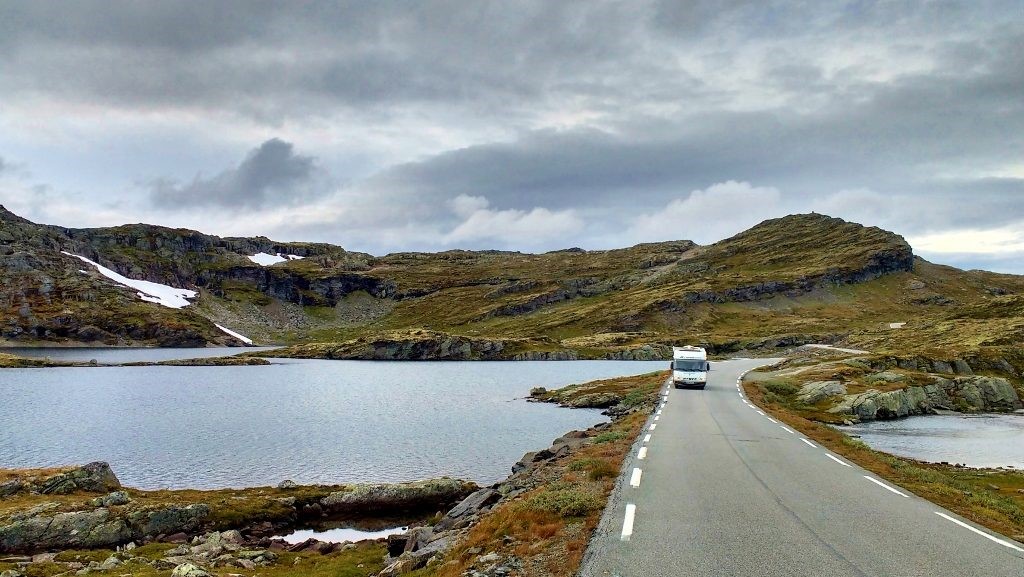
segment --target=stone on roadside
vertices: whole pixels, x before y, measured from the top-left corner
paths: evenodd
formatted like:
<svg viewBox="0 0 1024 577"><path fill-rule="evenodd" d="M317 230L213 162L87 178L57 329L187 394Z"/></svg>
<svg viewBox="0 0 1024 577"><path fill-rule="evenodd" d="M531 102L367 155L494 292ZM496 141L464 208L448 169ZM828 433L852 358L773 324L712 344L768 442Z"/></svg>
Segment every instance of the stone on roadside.
<svg viewBox="0 0 1024 577"><path fill-rule="evenodd" d="M844 395L848 392L844 384L839 381L814 381L803 385L797 394L796 398L800 401L809 404L814 404L831 397Z"/></svg>

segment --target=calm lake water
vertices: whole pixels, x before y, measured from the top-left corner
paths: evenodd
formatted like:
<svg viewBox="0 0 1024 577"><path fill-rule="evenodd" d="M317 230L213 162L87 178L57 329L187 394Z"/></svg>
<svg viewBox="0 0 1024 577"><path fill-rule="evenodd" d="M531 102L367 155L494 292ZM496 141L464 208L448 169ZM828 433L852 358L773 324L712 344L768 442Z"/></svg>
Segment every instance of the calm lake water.
<svg viewBox="0 0 1024 577"><path fill-rule="evenodd" d="M523 453L547 447L551 440L570 430L584 428L607 419L594 410L573 410L522 400L533 386L555 387L595 379L661 370L663 362L601 361L547 362L392 362L300 360L280 359L270 366L214 367L152 367L5 369L0 372L0 467L39 467L107 460L124 485L143 488L200 488L262 486L290 479L300 483L390 482L450 475L489 484L504 478Z"/></svg>
<svg viewBox="0 0 1024 577"><path fill-rule="evenodd" d="M1024 414L1006 415L948 415L918 416L892 421L876 421L848 427L840 427L847 433L859 436L863 441L873 448L900 456L931 462L959 463L974 467L1012 467L1024 469Z"/></svg>

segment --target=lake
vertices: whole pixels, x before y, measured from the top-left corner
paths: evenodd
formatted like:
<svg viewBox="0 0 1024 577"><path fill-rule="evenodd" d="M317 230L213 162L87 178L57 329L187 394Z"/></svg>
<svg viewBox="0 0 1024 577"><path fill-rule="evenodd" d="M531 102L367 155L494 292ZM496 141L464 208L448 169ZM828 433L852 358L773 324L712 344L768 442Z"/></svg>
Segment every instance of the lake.
<svg viewBox="0 0 1024 577"><path fill-rule="evenodd" d="M931 462L961 463L973 467L1014 467L1024 470L1024 415L1019 414L941 415L918 416L889 421L876 421L840 428L848 434L855 435L874 449L905 457Z"/></svg>
<svg viewBox="0 0 1024 577"><path fill-rule="evenodd" d="M274 359L271 366L209 367L122 367L21 369L0 369L0 424L0 467L42 467L107 460L124 485L148 489L240 487L274 485L286 478L299 483L393 482L449 475L487 484L506 478L511 466L526 452L546 448L551 440L573 429L582 429L607 419L594 410L574 410L522 400L533 386L553 388L572 383L664 369L663 362L609 361L519 362L395 362ZM105 362L126 360L112 355Z"/></svg>

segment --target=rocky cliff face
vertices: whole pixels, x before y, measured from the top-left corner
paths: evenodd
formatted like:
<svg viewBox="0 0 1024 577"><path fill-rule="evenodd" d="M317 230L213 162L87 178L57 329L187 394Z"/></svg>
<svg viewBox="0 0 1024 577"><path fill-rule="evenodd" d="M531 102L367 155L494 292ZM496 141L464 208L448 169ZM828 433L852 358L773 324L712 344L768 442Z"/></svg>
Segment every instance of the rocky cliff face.
<svg viewBox="0 0 1024 577"><path fill-rule="evenodd" d="M935 414L938 409L966 412L1004 412L1016 410L1024 407L1014 387L1004 378L979 376L975 377L937 378L933 384L907 387L899 390L884 392L873 390L854 395L846 395L829 412L854 416L860 420L890 419L923 414Z"/></svg>

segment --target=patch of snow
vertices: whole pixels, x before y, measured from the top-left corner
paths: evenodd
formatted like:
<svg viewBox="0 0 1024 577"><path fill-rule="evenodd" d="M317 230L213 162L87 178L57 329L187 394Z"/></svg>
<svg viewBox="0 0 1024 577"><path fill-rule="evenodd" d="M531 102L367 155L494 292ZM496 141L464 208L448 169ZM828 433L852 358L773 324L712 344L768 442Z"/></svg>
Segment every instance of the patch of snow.
<svg viewBox="0 0 1024 577"><path fill-rule="evenodd" d="M251 345L253 344L253 340L227 328L218 324L215 324L216 327L225 333L247 344Z"/></svg>
<svg viewBox="0 0 1024 577"><path fill-rule="evenodd" d="M286 255L289 261L290 260L300 260L305 258L306 257L295 255L288 254L290 255Z"/></svg>
<svg viewBox="0 0 1024 577"><path fill-rule="evenodd" d="M253 262L262 266L269 266L287 261L288 259L284 257L279 254L274 255L261 252L254 255L246 257Z"/></svg>
<svg viewBox="0 0 1024 577"><path fill-rule="evenodd" d="M899 329L903 328L906 324L906 322L892 322L888 324L888 325L890 329Z"/></svg>
<svg viewBox="0 0 1024 577"><path fill-rule="evenodd" d="M78 272L85 275L89 275L88 271L80 269L79 268Z"/></svg>
<svg viewBox="0 0 1024 577"><path fill-rule="evenodd" d="M67 252L61 251L65 255L71 256L91 265L101 274L111 280L123 286L135 289L140 299L171 308L180 309L191 304L188 300L196 297L196 291L175 288L170 286L148 281L131 279L123 276L103 266L84 257Z"/></svg>

